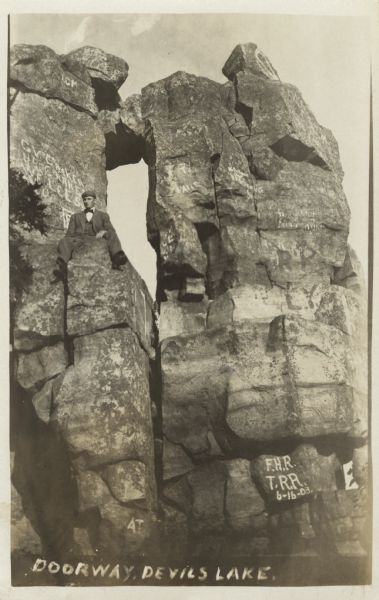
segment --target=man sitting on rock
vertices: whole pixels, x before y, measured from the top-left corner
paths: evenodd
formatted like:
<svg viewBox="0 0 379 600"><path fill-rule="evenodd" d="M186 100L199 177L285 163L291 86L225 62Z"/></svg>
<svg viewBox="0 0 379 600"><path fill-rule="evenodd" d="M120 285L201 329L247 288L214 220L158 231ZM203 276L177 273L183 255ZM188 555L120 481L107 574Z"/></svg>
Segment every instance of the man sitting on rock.
<svg viewBox="0 0 379 600"><path fill-rule="evenodd" d="M118 269L127 262L127 258L122 249L120 241L111 222L108 214L95 208L96 193L92 190L87 190L82 195L83 202L85 207L83 211L75 213L71 216L68 228L64 238L61 239L58 245L58 255L57 262L60 268L58 272L54 271L55 275L61 275L66 271L68 262L71 258L73 250L80 247L83 243L83 238L89 236L106 239L112 263L112 268Z"/></svg>

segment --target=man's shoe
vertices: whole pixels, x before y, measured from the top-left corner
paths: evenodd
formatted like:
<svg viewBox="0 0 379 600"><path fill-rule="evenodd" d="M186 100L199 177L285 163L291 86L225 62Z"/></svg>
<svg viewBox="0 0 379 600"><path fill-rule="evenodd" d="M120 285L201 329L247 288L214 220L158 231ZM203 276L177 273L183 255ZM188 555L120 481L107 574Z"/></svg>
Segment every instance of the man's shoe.
<svg viewBox="0 0 379 600"><path fill-rule="evenodd" d="M117 269L128 262L128 260L125 254L121 249L120 251L113 255L112 258L112 268Z"/></svg>

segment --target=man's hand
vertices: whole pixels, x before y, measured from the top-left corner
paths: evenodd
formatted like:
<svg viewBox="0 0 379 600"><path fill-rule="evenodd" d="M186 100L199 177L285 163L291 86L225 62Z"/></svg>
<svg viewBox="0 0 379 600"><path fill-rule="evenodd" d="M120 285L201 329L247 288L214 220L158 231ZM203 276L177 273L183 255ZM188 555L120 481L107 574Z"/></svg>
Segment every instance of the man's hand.
<svg viewBox="0 0 379 600"><path fill-rule="evenodd" d="M99 231L96 235L96 238L99 239L104 237L107 232L104 230Z"/></svg>

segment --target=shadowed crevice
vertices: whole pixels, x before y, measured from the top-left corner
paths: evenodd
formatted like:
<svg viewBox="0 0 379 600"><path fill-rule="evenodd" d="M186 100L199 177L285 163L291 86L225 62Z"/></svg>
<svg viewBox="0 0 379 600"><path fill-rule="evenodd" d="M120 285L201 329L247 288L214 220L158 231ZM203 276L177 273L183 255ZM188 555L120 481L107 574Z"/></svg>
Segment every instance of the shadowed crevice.
<svg viewBox="0 0 379 600"><path fill-rule="evenodd" d="M308 146L299 140L294 138L289 135L286 135L270 146L270 147L277 155L283 157L288 161L299 162L308 162L325 170L330 170L330 169L323 159L318 155L314 148Z"/></svg>

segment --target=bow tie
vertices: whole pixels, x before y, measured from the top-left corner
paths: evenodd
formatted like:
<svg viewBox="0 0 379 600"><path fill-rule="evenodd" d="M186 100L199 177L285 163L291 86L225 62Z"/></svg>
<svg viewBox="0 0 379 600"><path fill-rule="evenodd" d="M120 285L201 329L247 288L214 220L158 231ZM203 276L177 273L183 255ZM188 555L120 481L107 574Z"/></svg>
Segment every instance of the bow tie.
<svg viewBox="0 0 379 600"><path fill-rule="evenodd" d="M85 211L85 213L91 212L93 215L94 210L92 207L92 209L90 208L86 208Z"/></svg>

